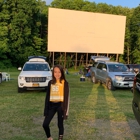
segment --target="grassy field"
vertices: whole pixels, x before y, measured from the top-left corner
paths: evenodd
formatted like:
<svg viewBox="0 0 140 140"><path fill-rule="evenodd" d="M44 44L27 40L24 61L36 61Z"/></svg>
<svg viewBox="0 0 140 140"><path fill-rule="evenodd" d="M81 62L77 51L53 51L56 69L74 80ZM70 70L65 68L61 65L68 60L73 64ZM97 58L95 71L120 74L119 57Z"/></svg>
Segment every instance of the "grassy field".
<svg viewBox="0 0 140 140"><path fill-rule="evenodd" d="M135 119L132 111L131 104L133 96L129 89L119 89L115 91L108 91L104 85L97 84L95 85L88 80L81 82L80 79L80 75L75 75L71 73L66 76L70 86L70 107L69 118L65 122L65 133L64 140L140 140L140 127ZM44 108L45 92L43 91L29 91L19 94L17 91L17 80L18 72L9 72L11 76L11 80L7 82L5 81L0 84L0 140L46 140L46 136L42 127L42 123L44 118L43 113ZM55 116L50 124L51 128L52 135L54 138L54 140L57 140L58 135L57 120L57 116Z"/></svg>

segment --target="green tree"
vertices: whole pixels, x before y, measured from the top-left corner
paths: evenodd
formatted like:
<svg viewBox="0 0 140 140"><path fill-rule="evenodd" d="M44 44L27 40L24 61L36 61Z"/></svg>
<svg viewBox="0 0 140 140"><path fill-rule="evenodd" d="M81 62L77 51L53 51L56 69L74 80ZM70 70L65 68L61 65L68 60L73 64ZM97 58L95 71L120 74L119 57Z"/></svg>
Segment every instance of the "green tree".
<svg viewBox="0 0 140 140"><path fill-rule="evenodd" d="M3 68L7 66L11 66L11 62L8 58L7 53L11 51L10 50L8 46L9 46L9 42L8 35L9 34L8 31L8 21L10 18L9 13L7 9L3 4L3 0L1 0L0 3L0 60L4 60L2 61L0 61L0 67Z"/></svg>
<svg viewBox="0 0 140 140"><path fill-rule="evenodd" d="M47 41L48 35L48 7L44 1L40 0L0 0L0 57L1 61L0 66L16 66L23 65L29 55L43 55L48 57L51 53L47 53L48 39ZM56 8L76 10L91 12L95 12L111 14L122 15L127 16L126 29L124 49L124 54L120 57L122 62L127 63L140 63L139 49L140 51L140 26L139 28L140 20L140 8L139 6L133 9L130 9L126 7L108 5L105 3L98 3L81 0L54 0L50 6ZM59 52L54 55L59 59ZM67 55L68 59L72 59L70 55Z"/></svg>
<svg viewBox="0 0 140 140"><path fill-rule="evenodd" d="M126 18L127 16L126 21L125 37L124 50L124 54L122 56L123 59L126 64L132 63L131 62L131 38L130 25L130 21L133 13L133 9L125 9L126 13Z"/></svg>
<svg viewBox="0 0 140 140"><path fill-rule="evenodd" d="M135 8L132 16L130 21L130 25L131 39L131 53L132 51L131 56L131 63L140 63L140 54L139 56L140 48L140 6L139 6Z"/></svg>
<svg viewBox="0 0 140 140"><path fill-rule="evenodd" d="M12 64L15 66L23 65L23 64L26 60L28 56L33 55L40 55L41 53L41 49L40 49L43 43L41 38L40 31L39 29L41 25L40 16L40 8L38 4L38 1L34 0L6 0L1 3L1 12L3 21L7 21L5 22L6 23L0 27L4 28L2 27L5 25L5 45L8 49L7 56L12 60Z"/></svg>
<svg viewBox="0 0 140 140"><path fill-rule="evenodd" d="M43 41L42 40L43 43L41 47L41 51L40 49L42 55L47 57L47 61L49 58L48 57L49 53L47 51L48 39L47 41L48 37L48 6L46 6L46 3L41 1L41 0L38 1L38 2L40 9L40 19L41 23L40 30L40 37L41 37Z"/></svg>

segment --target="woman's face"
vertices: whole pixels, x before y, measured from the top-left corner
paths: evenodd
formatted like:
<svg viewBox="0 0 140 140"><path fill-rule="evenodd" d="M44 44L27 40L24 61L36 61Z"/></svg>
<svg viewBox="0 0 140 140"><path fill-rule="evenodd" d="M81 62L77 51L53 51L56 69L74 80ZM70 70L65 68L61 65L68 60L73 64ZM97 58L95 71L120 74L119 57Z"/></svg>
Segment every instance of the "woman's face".
<svg viewBox="0 0 140 140"><path fill-rule="evenodd" d="M54 77L57 79L55 80L60 80L61 76L61 72L59 68L55 67L54 70Z"/></svg>

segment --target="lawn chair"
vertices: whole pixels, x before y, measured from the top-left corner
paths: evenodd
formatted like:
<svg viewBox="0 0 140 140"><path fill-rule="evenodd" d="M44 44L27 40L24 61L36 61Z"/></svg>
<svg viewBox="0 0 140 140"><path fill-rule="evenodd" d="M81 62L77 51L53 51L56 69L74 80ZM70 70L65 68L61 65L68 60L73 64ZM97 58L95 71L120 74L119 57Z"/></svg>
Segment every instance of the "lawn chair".
<svg viewBox="0 0 140 140"><path fill-rule="evenodd" d="M2 76L3 82L5 80L6 81L10 81L10 74L9 74L6 72L2 72Z"/></svg>

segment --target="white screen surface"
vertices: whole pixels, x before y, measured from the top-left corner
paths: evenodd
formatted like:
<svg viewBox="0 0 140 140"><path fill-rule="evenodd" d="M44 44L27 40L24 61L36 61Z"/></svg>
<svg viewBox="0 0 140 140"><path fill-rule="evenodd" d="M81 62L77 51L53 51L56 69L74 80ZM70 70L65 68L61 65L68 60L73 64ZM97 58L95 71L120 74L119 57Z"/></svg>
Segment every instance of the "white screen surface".
<svg viewBox="0 0 140 140"><path fill-rule="evenodd" d="M53 8L49 8L49 12L48 33L48 51L53 52L66 52L87 53L108 53L123 54L124 48L125 26L126 21L126 17L125 16L121 16L108 14L95 13L79 11L72 10L68 10Z"/></svg>

